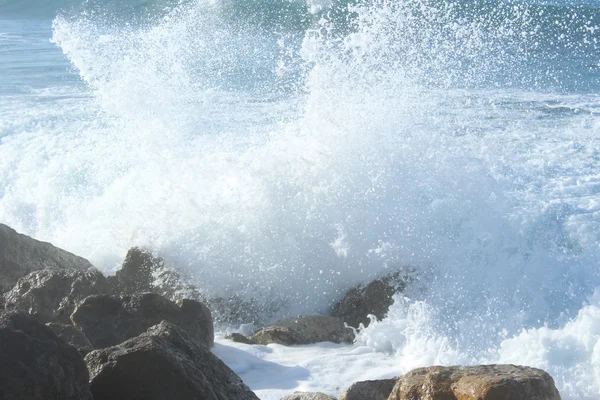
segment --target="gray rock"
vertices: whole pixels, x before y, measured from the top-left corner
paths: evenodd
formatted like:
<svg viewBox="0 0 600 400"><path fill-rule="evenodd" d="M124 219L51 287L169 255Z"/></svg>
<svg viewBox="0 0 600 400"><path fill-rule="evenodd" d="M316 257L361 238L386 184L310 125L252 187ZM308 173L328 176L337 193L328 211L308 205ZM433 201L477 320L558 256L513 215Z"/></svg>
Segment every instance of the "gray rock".
<svg viewBox="0 0 600 400"><path fill-rule="evenodd" d="M380 320L386 316L390 306L393 304L393 295L404 290L408 277L399 272L395 272L382 278L374 280L367 285L360 285L352 288L346 293L342 299L335 304L330 315L340 318L350 326L357 327L362 323L367 327L370 321L367 315L372 314Z"/></svg>
<svg viewBox="0 0 600 400"><path fill-rule="evenodd" d="M91 344L85 335L80 331L72 325L63 324L55 323L47 323L46 325L60 338L70 345L74 347L84 356L88 353L93 349Z"/></svg>
<svg viewBox="0 0 600 400"><path fill-rule="evenodd" d="M143 400L198 399L207 400L258 400L257 396L245 385L239 377L220 360L205 346L192 339L185 331L170 323L163 321L146 332L117 346L91 352L86 357L91 376L90 385L95 400L112 400L116 399Z"/></svg>
<svg viewBox="0 0 600 400"><path fill-rule="evenodd" d="M336 400L336 398L325 394L320 392L301 392L297 391L292 394L281 399L282 400Z"/></svg>
<svg viewBox="0 0 600 400"><path fill-rule="evenodd" d="M142 333L152 326L157 324L163 320L169 321L183 329L196 340L206 346L211 347L214 343L214 330L210 310L201 303L194 300L182 300L177 303L171 301L155 293L142 293L120 298L105 296L92 296L84 300L77 308L71 316L72 323L85 334L95 348L100 348L113 346Z"/></svg>
<svg viewBox="0 0 600 400"><path fill-rule="evenodd" d="M48 268L63 268L85 270L92 267L89 261L75 255L66 251L55 247L51 244L39 241L25 235L19 233L4 224L0 224L0 294L9 290L16 284L18 279L28 274L33 271Z"/></svg>
<svg viewBox="0 0 600 400"><path fill-rule="evenodd" d="M459 400L560 400L560 396L550 375L539 369L529 367L510 365L480 365L476 366L431 367L415 369L398 379L388 399L393 400L436 400L440 399Z"/></svg>
<svg viewBox="0 0 600 400"><path fill-rule="evenodd" d="M390 379L374 380L357 382L353 384L347 389L342 392L338 400L387 400L395 385L398 378L392 378Z"/></svg>
<svg viewBox="0 0 600 400"><path fill-rule="evenodd" d="M60 269L45 269L32 272L24 277L20 278L14 288L5 294L6 306L12 308L28 312L42 322L49 322L70 323L69 317L79 302L92 295L110 293L110 287L104 276L94 268L86 270Z"/></svg>
<svg viewBox="0 0 600 400"><path fill-rule="evenodd" d="M282 320L271 326L266 327L257 332L249 338L251 343L264 345L274 343L288 345L310 344L327 341L337 343L347 342L352 343L354 339L354 332L349 328L345 327L343 322L338 318L316 315L312 316L302 316L294 318L290 318Z"/></svg>
<svg viewBox="0 0 600 400"><path fill-rule="evenodd" d="M92 400L88 379L88 370L82 357L75 348L67 344L55 335L51 329L38 322L32 317L25 313L19 312L7 312L0 315L0 399L7 400Z"/></svg>

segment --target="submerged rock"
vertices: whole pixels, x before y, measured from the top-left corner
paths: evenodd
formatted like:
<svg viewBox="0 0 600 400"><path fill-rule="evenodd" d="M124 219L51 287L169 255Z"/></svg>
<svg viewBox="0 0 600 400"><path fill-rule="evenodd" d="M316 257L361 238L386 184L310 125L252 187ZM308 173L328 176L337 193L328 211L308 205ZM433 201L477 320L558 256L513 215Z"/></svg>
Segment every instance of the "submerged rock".
<svg viewBox="0 0 600 400"><path fill-rule="evenodd" d="M28 274L33 271L49 268L62 268L82 270L86 270L93 267L91 263L83 258L66 251L53 246L49 243L38 241L28 236L18 233L13 229L3 224L0 224L0 294L9 290L17 283L18 279Z"/></svg>
<svg viewBox="0 0 600 400"><path fill-rule="evenodd" d="M20 312L7 312L0 315L0 399L13 400L46 400L50 399L73 400L92 400L88 379L88 370L81 355L75 348L67 344L53 333L51 329L45 326L26 313Z"/></svg>
<svg viewBox="0 0 600 400"><path fill-rule="evenodd" d="M316 315L311 316L302 316L294 318L290 318L279 321L273 325L261 329L249 338L250 343L266 345L272 343L287 345L293 345L310 344L327 341L337 343L347 342L352 343L354 339L354 334L352 329L345 327L344 323L338 318Z"/></svg>
<svg viewBox="0 0 600 400"><path fill-rule="evenodd" d="M92 296L84 300L77 308L71 316L72 322L88 337L94 348L101 348L115 345L140 334L163 320L169 321L183 329L196 340L206 346L211 347L214 343L214 330L210 310L201 303L194 300L182 300L177 303L171 301L155 293L142 293L120 298L105 296Z"/></svg>
<svg viewBox="0 0 600 400"><path fill-rule="evenodd" d="M91 343L84 334L72 325L63 324L55 323L47 323L46 325L60 338L70 345L74 347L84 356L88 353L93 349Z"/></svg>
<svg viewBox="0 0 600 400"><path fill-rule="evenodd" d="M342 392L338 400L387 400L393 389L398 379L399 378L390 378L392 379L373 380L356 382L347 389Z"/></svg>
<svg viewBox="0 0 600 400"><path fill-rule="evenodd" d="M180 328L168 322L164 321L150 328L144 333L117 346L91 352L86 357L91 376L90 385L95 400L111 400L118 399L141 400L192 399L215 400L258 400L257 396L245 385L239 377L220 360L205 346L196 341Z"/></svg>
<svg viewBox="0 0 600 400"><path fill-rule="evenodd" d="M92 295L110 293L110 287L105 277L94 268L86 270L60 269L45 269L32 272L19 280L12 290L8 291L4 296L8 307L28 312L42 322L52 322L69 323L69 317L79 302Z"/></svg>
<svg viewBox="0 0 600 400"><path fill-rule="evenodd" d="M366 285L360 285L352 288L345 294L343 298L334 305L331 315L339 318L350 326L357 327L362 323L367 327L370 321L368 315L373 314L380 320L386 316L390 306L393 304L393 295L404 290L408 278L399 272L375 280Z"/></svg>
<svg viewBox="0 0 600 400"><path fill-rule="evenodd" d="M416 369L399 378L390 395L388 400L499 400L560 400L560 396L550 375L539 369L529 367L510 365L481 365L479 366L465 366L443 367L438 366Z"/></svg>
<svg viewBox="0 0 600 400"><path fill-rule="evenodd" d="M325 394L320 392L301 392L297 391L290 395L280 399L281 400L336 400L336 398Z"/></svg>

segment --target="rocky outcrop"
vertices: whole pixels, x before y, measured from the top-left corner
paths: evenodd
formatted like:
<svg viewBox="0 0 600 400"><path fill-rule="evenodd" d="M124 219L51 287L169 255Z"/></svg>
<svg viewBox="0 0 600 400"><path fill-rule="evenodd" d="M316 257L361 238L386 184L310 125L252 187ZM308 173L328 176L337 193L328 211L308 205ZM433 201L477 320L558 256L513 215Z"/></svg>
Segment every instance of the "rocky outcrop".
<svg viewBox="0 0 600 400"><path fill-rule="evenodd" d="M398 379L399 378L390 378L392 379L373 380L357 382L353 384L347 389L342 392L338 400L387 400L393 389Z"/></svg>
<svg viewBox="0 0 600 400"><path fill-rule="evenodd" d="M352 343L354 339L354 332L349 328L345 327L344 323L337 318L317 315L284 319L271 326L265 327L257 332L248 339L248 343L265 345L272 343L287 345L293 345L310 344L327 341L337 343L347 342ZM237 337L237 341L244 341Z"/></svg>
<svg viewBox="0 0 600 400"><path fill-rule="evenodd" d="M206 346L211 347L214 343L214 330L210 310L202 304L194 300L182 300L177 303L171 301L155 293L142 293L120 298L108 296L92 296L84 300L77 308L71 316L72 323L82 331L92 344L94 348L100 348L113 346L142 333L152 326L157 324L163 320L169 321L183 329L196 340Z"/></svg>
<svg viewBox="0 0 600 400"><path fill-rule="evenodd" d="M57 323L47 323L46 326L48 326L57 336L70 345L74 347L84 356L92 350L92 345L84 334L72 325L61 324Z"/></svg>
<svg viewBox="0 0 600 400"><path fill-rule="evenodd" d="M399 378L390 395L389 400L503 400L560 400L560 396L550 375L543 371L535 368L511 365L481 365L477 366L433 367L416 369Z"/></svg>
<svg viewBox="0 0 600 400"><path fill-rule="evenodd" d="M55 247L49 243L38 241L25 235L17 233L14 229L0 223L0 294L9 290L17 283L18 279L28 274L33 271L49 268L65 268L70 269L85 270L93 266L88 261L64 250Z"/></svg>
<svg viewBox="0 0 600 400"><path fill-rule="evenodd" d="M68 345L54 334L51 329L38 322L32 317L25 313L19 312L8 312L0 315L0 398L8 400L44 400L53 399L76 400L92 400L88 379L88 371L82 357L74 347Z"/></svg>
<svg viewBox="0 0 600 400"><path fill-rule="evenodd" d="M90 385L95 400L112 400L117 399L140 400L190 399L217 400L259 400L256 396L242 381L239 377L220 360L205 346L196 341L180 328L168 322L163 321L146 332L117 346L91 352L86 357L91 376Z"/></svg>
<svg viewBox="0 0 600 400"><path fill-rule="evenodd" d="M336 303L332 310L331 315L339 318L350 326L357 327L362 323L367 327L370 321L368 315L373 314L380 320L386 316L390 306L393 304L393 295L404 290L408 279L406 275L397 272L375 280L366 285L359 285L350 289L341 300Z"/></svg>
<svg viewBox="0 0 600 400"><path fill-rule="evenodd" d="M320 392L301 392L298 391L279 400L336 400L336 398L325 394Z"/></svg>
<svg viewBox="0 0 600 400"><path fill-rule="evenodd" d="M18 280L14 288L5 294L6 306L12 308L28 312L42 322L57 322L66 324L70 322L69 318L78 303L93 295L109 293L110 287L105 277L94 268L86 270L60 269L45 269L32 272Z"/></svg>

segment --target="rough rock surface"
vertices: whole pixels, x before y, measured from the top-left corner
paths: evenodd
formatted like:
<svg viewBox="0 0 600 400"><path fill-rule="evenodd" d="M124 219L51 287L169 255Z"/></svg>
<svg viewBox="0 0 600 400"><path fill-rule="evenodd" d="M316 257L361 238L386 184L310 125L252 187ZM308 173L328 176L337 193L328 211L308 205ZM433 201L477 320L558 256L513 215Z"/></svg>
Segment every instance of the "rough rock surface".
<svg viewBox="0 0 600 400"><path fill-rule="evenodd" d="M375 280L365 286L361 285L351 288L340 301L335 304L332 310L331 315L339 318L350 326L357 327L362 323L367 327L370 321L367 315L372 314L380 320L386 316L390 306L393 304L393 295L404 290L408 278L397 272Z"/></svg>
<svg viewBox="0 0 600 400"><path fill-rule="evenodd" d="M18 279L33 271L48 268L64 268L85 270L93 266L88 261L64 250L55 247L49 243L38 241L32 238L17 232L4 224L0 224L0 294L9 290L16 284Z"/></svg>
<svg viewBox="0 0 600 400"><path fill-rule="evenodd" d="M282 400L336 400L336 398L325 394L320 392L301 392L297 391L292 394L281 399Z"/></svg>
<svg viewBox="0 0 600 400"><path fill-rule="evenodd" d="M79 350L80 354L84 356L92 350L92 345L84 334L72 325L61 324L57 323L47 323L46 325L60 338L70 345L74 347Z"/></svg>
<svg viewBox="0 0 600 400"><path fill-rule="evenodd" d="M479 365L481 366L430 367L413 370L399 378L390 395L388 400L533 400L560 400L560 396L550 375L543 371L535 368L511 365Z"/></svg>
<svg viewBox="0 0 600 400"><path fill-rule="evenodd" d="M95 400L112 400L117 399L140 400L197 399L208 400L258 400L255 394L243 383L241 379L206 347L192 339L185 331L170 323L163 321L139 336L122 343L118 346L91 352L86 357L91 376L90 384Z"/></svg>
<svg viewBox="0 0 600 400"><path fill-rule="evenodd" d="M183 329L196 340L208 347L214 345L214 331L211 314L207 307L194 300L182 300L177 303L171 301L155 293L141 293L120 298L105 296L92 296L84 300L77 308L71 316L72 323L83 332L95 348L114 346L145 331L150 327L157 324L163 320L169 321Z"/></svg>
<svg viewBox="0 0 600 400"><path fill-rule="evenodd" d="M74 347L68 345L54 334L51 329L38 322L34 318L23 312L7 312L0 315L0 400L92 400L88 379L88 371L82 357Z"/></svg>
<svg viewBox="0 0 600 400"><path fill-rule="evenodd" d="M354 332L349 328L345 327L343 322L338 318L316 315L311 316L302 316L294 318L290 318L279 321L275 324L261 329L249 338L251 343L264 345L274 343L288 345L310 344L327 341L337 343L347 342L352 343L354 339Z"/></svg>
<svg viewBox="0 0 600 400"><path fill-rule="evenodd" d="M373 380L356 382L347 389L342 392L338 400L387 400L393 389L398 379L399 378L390 378L392 379Z"/></svg>
<svg viewBox="0 0 600 400"><path fill-rule="evenodd" d="M42 322L51 322L70 323L69 318L78 303L92 295L110 293L110 287L105 277L94 268L86 270L60 269L45 269L32 272L24 277L20 278L14 288L5 294L6 306L12 308L28 312Z"/></svg>

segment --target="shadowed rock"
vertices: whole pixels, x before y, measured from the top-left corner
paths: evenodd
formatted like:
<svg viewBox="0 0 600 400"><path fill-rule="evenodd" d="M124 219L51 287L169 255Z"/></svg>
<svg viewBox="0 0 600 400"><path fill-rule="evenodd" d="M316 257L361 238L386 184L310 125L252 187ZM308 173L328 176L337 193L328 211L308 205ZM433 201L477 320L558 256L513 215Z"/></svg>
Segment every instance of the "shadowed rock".
<svg viewBox="0 0 600 400"><path fill-rule="evenodd" d="M350 289L339 302L334 305L331 315L339 318L351 326L358 327L361 322L367 327L370 321L367 315L372 314L380 320L386 316L390 306L393 304L393 295L404 290L408 277L402 276L400 272L396 272L385 277L373 281L366 285L360 285Z"/></svg>
<svg viewBox="0 0 600 400"><path fill-rule="evenodd" d="M9 290L17 283L18 279L28 274L33 271L49 268L62 268L84 270L92 268L90 262L69 252L55 247L49 243L38 241L28 236L18 233L13 229L3 224L0 224L0 294Z"/></svg>
<svg viewBox="0 0 600 400"><path fill-rule="evenodd" d="M57 323L47 323L46 325L60 338L70 345L74 347L84 356L92 350L92 345L84 334L72 325L61 324Z"/></svg>
<svg viewBox="0 0 600 400"><path fill-rule="evenodd" d="M257 396L245 385L239 377L220 360L205 346L197 342L180 328L170 323L163 321L146 332L117 346L91 352L86 357L91 376L90 384L95 400L112 400L116 399L143 400L196 399L211 400L258 400Z"/></svg>
<svg viewBox="0 0 600 400"><path fill-rule="evenodd" d="M101 348L115 345L140 334L163 320L167 320L183 329L196 340L210 348L214 343L214 331L211 314L207 307L194 300L182 300L177 303L171 301L155 293L143 293L121 298L106 296L92 296L84 300L77 308L71 317L72 322L85 334L95 348Z"/></svg>
<svg viewBox="0 0 600 400"><path fill-rule="evenodd" d="M82 357L75 348L67 344L53 333L51 329L38 322L28 314L20 312L7 312L0 315L0 399L7 400L92 400L88 379L88 371Z"/></svg>
<svg viewBox="0 0 600 400"><path fill-rule="evenodd" d="M353 384L347 389L343 391L338 400L387 400L395 385L398 378L390 378L392 379L373 380L357 382Z"/></svg>
<svg viewBox="0 0 600 400"><path fill-rule="evenodd" d="M303 316L281 320L275 324L261 329L249 338L249 342L253 344L260 344L264 345L272 343L287 345L291 345L310 344L327 341L337 343L347 342L352 343L354 339L354 334L352 330L345 327L343 322L339 318L315 315L313 316Z"/></svg>
<svg viewBox="0 0 600 400"><path fill-rule="evenodd" d="M69 317L79 302L92 295L110 293L110 287L105 277L94 268L86 270L58 269L46 269L32 272L24 277L20 278L14 288L5 294L6 306L12 308L28 312L42 322L51 322L70 323Z"/></svg>
<svg viewBox="0 0 600 400"><path fill-rule="evenodd" d="M540 369L511 365L482 365L478 366L431 367L416 369L399 378L390 395L388 400L525 400L560 400L560 396L550 375Z"/></svg>
<svg viewBox="0 0 600 400"><path fill-rule="evenodd" d="M281 400L336 400L336 398L325 394L320 392L301 392L297 391L290 395L280 399Z"/></svg>

